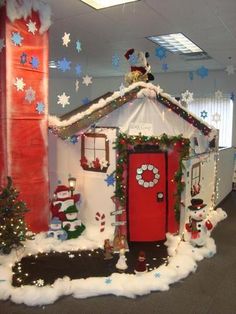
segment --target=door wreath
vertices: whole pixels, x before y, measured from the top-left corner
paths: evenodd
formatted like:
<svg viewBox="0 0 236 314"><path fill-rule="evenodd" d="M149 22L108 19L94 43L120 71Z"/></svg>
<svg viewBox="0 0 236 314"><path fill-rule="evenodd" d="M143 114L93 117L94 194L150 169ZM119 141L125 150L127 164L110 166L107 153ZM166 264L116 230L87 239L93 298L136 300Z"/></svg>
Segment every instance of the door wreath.
<svg viewBox="0 0 236 314"><path fill-rule="evenodd" d="M139 168L137 168L136 173L136 179L139 185L140 185L146 188L150 188L157 184L160 178L159 170L157 168L150 164L144 164ZM143 174L147 171L151 171L153 175L153 179L148 181L145 181L143 177Z"/></svg>

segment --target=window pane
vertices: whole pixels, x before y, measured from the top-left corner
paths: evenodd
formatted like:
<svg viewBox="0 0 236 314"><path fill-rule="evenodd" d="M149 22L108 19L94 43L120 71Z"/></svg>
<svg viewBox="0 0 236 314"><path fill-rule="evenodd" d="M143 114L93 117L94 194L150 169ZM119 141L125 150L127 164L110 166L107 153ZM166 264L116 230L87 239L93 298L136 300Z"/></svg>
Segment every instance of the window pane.
<svg viewBox="0 0 236 314"><path fill-rule="evenodd" d="M98 137L96 138L95 139L95 147L96 151L98 149L103 149L104 151L105 147L105 138Z"/></svg>
<svg viewBox="0 0 236 314"><path fill-rule="evenodd" d="M85 142L84 140L85 145L85 149L94 149L94 138L93 137L85 136Z"/></svg>

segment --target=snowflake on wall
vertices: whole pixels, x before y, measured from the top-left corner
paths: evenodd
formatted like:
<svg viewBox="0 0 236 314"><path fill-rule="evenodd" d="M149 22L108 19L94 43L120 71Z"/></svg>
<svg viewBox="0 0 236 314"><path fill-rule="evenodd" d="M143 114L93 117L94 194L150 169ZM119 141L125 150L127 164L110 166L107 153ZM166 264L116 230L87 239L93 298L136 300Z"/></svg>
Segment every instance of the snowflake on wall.
<svg viewBox="0 0 236 314"><path fill-rule="evenodd" d="M5 46L4 39L5 38L0 38L0 54Z"/></svg>
<svg viewBox="0 0 236 314"><path fill-rule="evenodd" d="M108 177L104 180L107 184L107 186L111 186L110 185L114 186L115 180L114 174L113 173L109 175L106 176Z"/></svg>
<svg viewBox="0 0 236 314"><path fill-rule="evenodd" d="M63 41L62 45L68 47L69 42L71 41L70 38L70 33L66 33L65 31L63 38L62 36L62 43Z"/></svg>
<svg viewBox="0 0 236 314"><path fill-rule="evenodd" d="M21 46L22 44L23 37L21 36L19 32L12 32L11 40L14 44L16 46Z"/></svg>
<svg viewBox="0 0 236 314"><path fill-rule="evenodd" d="M24 52L23 52L20 57L20 63L24 65L26 62L27 64L27 54Z"/></svg>
<svg viewBox="0 0 236 314"><path fill-rule="evenodd" d="M33 87L29 87L25 92L25 100L29 102L31 105L31 101L32 103L35 99L35 96L36 92L31 88Z"/></svg>
<svg viewBox="0 0 236 314"><path fill-rule="evenodd" d="M33 56L32 58L31 56L31 60L30 64L31 64L33 69L38 69L39 65L39 59L38 58Z"/></svg>
<svg viewBox="0 0 236 314"><path fill-rule="evenodd" d="M77 64L75 68L76 74L76 75L80 77L82 73L82 66L79 64Z"/></svg>
<svg viewBox="0 0 236 314"><path fill-rule="evenodd" d="M197 75L201 77L202 79L208 76L208 69L206 67L202 66L198 69L197 70Z"/></svg>
<svg viewBox="0 0 236 314"><path fill-rule="evenodd" d="M41 102L38 102L36 106L36 110L38 113L39 114L43 114L45 109L45 105Z"/></svg>
<svg viewBox="0 0 236 314"><path fill-rule="evenodd" d="M67 96L64 91L63 94L59 95L57 95L58 99L57 104L63 105L62 106L64 109L65 107L65 106L70 104L69 100L70 98L70 96Z"/></svg>
<svg viewBox="0 0 236 314"><path fill-rule="evenodd" d="M87 86L90 84L92 84L92 77L87 75L83 77L82 85L83 84L85 84Z"/></svg>
<svg viewBox="0 0 236 314"><path fill-rule="evenodd" d="M157 57L161 60L166 58L167 56L166 57L166 52L167 52L165 48L161 47L159 47L155 49L155 53L156 57Z"/></svg>
<svg viewBox="0 0 236 314"><path fill-rule="evenodd" d="M207 119L208 114L204 109L203 112L202 110L200 114L201 118L205 119L206 117Z"/></svg>
<svg viewBox="0 0 236 314"><path fill-rule="evenodd" d="M212 122L213 122L217 123L221 121L221 115L220 114L216 112L216 114L215 112L212 116Z"/></svg>
<svg viewBox="0 0 236 314"><path fill-rule="evenodd" d="M30 19L28 24L25 25L28 27L28 32L31 32L34 36L35 34L35 33L37 30L36 26L36 22L34 22Z"/></svg>
<svg viewBox="0 0 236 314"><path fill-rule="evenodd" d="M71 61L69 61L65 58L61 59L63 60L58 60L57 64L57 68L63 72L65 72L71 69L70 68Z"/></svg>
<svg viewBox="0 0 236 314"><path fill-rule="evenodd" d="M217 99L221 99L223 96L222 92L219 90L218 89L215 93L215 98Z"/></svg>
<svg viewBox="0 0 236 314"><path fill-rule="evenodd" d="M228 75L232 75L235 74L235 69L234 65L230 64L232 65L228 65L225 70L226 71Z"/></svg>
<svg viewBox="0 0 236 314"><path fill-rule="evenodd" d="M14 83L15 87L16 85L17 91L23 91L24 90L24 86L26 85L24 82L23 78L20 78L16 77L16 79Z"/></svg>
<svg viewBox="0 0 236 314"><path fill-rule="evenodd" d="M80 41L78 39L76 42L76 49L78 52L78 53L82 50Z"/></svg>
<svg viewBox="0 0 236 314"><path fill-rule="evenodd" d="M188 104L189 103L193 101L193 93L189 92L191 91L186 90L185 92L181 94L182 98L182 100Z"/></svg>
<svg viewBox="0 0 236 314"><path fill-rule="evenodd" d="M114 68L118 68L120 65L120 58L118 54L116 52L112 57L112 65Z"/></svg>

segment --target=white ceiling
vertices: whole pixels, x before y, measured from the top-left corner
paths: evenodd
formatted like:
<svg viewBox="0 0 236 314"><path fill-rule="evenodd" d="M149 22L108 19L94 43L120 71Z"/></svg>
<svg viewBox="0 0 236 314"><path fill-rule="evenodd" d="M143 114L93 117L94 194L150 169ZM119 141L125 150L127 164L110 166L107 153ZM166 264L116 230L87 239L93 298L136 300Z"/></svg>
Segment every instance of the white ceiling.
<svg viewBox="0 0 236 314"><path fill-rule="evenodd" d="M168 72L194 71L202 65L212 70L223 69L230 64L236 65L236 0L142 0L132 3L99 10L93 9L79 0L47 0L52 9L53 23L50 29L50 60L56 61L65 57L72 62L81 64L84 72L88 73L94 77L113 76L122 76L128 71L129 67L127 62L123 55L130 47L150 53L149 63L151 64L153 74L162 72L161 63L168 63L169 68ZM212 60L194 61L185 61L182 56L169 53L165 61L160 61L155 55L155 50L158 46L146 39L147 36L173 33L182 32L211 56ZM121 62L119 69L114 69L111 62L112 56L116 53L120 54ZM62 37L65 32L70 33L71 41L68 47L62 46ZM82 50L79 54L75 48L76 39L81 41Z"/></svg>

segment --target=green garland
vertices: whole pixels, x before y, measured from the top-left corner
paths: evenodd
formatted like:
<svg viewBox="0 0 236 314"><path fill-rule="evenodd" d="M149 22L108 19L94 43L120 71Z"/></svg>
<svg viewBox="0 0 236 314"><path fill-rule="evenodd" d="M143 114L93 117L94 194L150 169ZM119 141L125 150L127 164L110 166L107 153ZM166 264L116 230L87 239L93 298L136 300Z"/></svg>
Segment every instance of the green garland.
<svg viewBox="0 0 236 314"><path fill-rule="evenodd" d="M182 162L184 158L187 158L189 154L190 141L181 135L175 136L168 136L164 134L159 137L153 136L143 136L145 135L129 136L124 133L120 133L117 138L115 142L115 147L117 151L116 185L115 197L119 199L120 204L125 208L126 204L127 183L126 180L127 179L124 173L125 168L127 168L128 156L128 152L133 150L135 146L140 145L153 145L159 146L160 150L164 152L168 150L171 146L179 144L180 148L180 152L179 169L175 174L174 179L177 185L177 190L175 196L176 200L174 208L176 220L179 222L180 216L181 194L184 189L185 184L182 180L183 171L184 167Z"/></svg>

